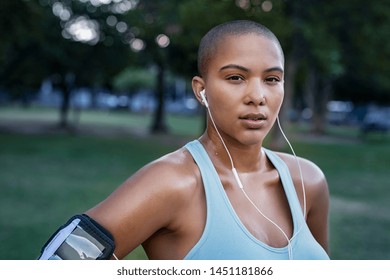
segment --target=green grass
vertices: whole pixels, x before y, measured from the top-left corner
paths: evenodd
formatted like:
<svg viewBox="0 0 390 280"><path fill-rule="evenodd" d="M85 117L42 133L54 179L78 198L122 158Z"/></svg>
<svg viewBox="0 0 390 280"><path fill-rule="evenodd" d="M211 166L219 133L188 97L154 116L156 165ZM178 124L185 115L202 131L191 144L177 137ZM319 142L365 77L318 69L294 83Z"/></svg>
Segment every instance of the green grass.
<svg viewBox="0 0 390 280"><path fill-rule="evenodd" d="M373 143L338 144L295 143L297 154L310 159L320 166L326 175L328 181L331 197L330 222L330 241L332 258L337 259L390 259L390 207L389 203L390 199L389 169L390 149L389 142Z"/></svg>
<svg viewBox="0 0 390 280"><path fill-rule="evenodd" d="M72 125L79 126L86 126L90 125L99 126L106 126L124 128L140 128L144 130L148 130L152 122L152 114L131 114L127 111L93 110L85 110L78 113L73 111L70 112L69 116L69 120ZM24 121L28 120L34 122L52 123L54 125L59 119L59 115L58 111L51 108L33 106L28 108L14 107L0 107L0 121L18 124L19 121ZM182 136L189 135L199 135L203 129L203 118L199 116L168 115L166 118L166 122L170 132L173 134Z"/></svg>
<svg viewBox="0 0 390 280"><path fill-rule="evenodd" d="M129 176L146 163L182 145L189 139L197 136L202 126L202 118L168 116L168 123L175 136L155 136L151 137L128 135L114 135L110 137L101 137L89 135L58 133L34 134L21 134L0 132L0 259L36 259L41 247L52 232L72 215L86 210L104 198ZM327 177L331 195L330 228L330 239L331 255L332 259L390 259L390 186L388 179L390 152L389 137L372 137L362 141L351 142L341 141L318 141L300 132L299 137L291 138L297 154L311 160L321 167ZM93 125L127 127L147 127L150 122L150 117L119 112L115 113L89 111L81 114L80 125ZM54 122L58 119L54 110L32 108L27 111L11 108L0 108L0 122L18 123L26 120ZM145 255L140 247L127 258L132 259L144 259ZM349 139L357 135L355 129L349 133L343 130L342 140L347 135ZM338 136L338 128L331 132L332 136ZM288 131L292 136L297 131Z"/></svg>
<svg viewBox="0 0 390 280"><path fill-rule="evenodd" d="M141 166L174 148L168 145L159 145L155 142L144 139L140 142L137 138L105 139L79 136L55 135L12 135L2 134L0 142L1 185L0 212L0 259L32 259L39 252L39 248L60 223L64 222L73 214L85 211L109 194L117 186Z"/></svg>

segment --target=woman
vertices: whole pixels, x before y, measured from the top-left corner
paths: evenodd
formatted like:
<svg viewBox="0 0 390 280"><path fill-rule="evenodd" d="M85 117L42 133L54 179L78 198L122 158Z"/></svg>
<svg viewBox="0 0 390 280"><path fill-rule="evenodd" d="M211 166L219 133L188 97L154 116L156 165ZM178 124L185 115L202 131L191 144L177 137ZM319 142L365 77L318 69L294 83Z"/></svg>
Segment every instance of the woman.
<svg viewBox="0 0 390 280"><path fill-rule="evenodd" d="M232 21L215 27L207 33L200 43L198 58L199 75L193 78L192 87L196 97L208 110L207 129L200 138L144 167L126 181L106 199L85 213L111 233L115 242L115 257L123 258L141 243L149 259L328 259L328 216L329 198L327 185L324 175L317 166L307 160L283 153L271 152L263 147L263 141L276 121L284 97L284 58L282 48L273 33L260 24L249 21Z"/></svg>

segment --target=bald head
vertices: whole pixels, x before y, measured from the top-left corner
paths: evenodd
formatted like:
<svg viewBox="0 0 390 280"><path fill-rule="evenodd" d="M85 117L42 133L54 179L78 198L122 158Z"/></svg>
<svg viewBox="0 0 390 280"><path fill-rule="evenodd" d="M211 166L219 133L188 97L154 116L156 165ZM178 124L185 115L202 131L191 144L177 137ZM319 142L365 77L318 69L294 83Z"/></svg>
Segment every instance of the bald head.
<svg viewBox="0 0 390 280"><path fill-rule="evenodd" d="M211 29L202 39L199 46L198 53L198 70L200 76L204 76L207 72L208 66L214 55L218 50L219 44L222 40L228 36L237 36L249 34L253 34L265 37L277 43L277 47L278 46L283 57L283 52L281 47L279 41L272 31L271 31L266 27L256 22L251 21L247 20L239 20L235 21L232 21L221 24Z"/></svg>

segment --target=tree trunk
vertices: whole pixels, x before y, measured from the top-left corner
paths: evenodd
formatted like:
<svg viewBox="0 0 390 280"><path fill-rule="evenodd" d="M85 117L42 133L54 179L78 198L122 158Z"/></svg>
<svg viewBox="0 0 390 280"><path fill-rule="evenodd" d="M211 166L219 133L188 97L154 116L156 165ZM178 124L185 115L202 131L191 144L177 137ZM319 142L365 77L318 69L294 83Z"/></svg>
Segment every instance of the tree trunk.
<svg viewBox="0 0 390 280"><path fill-rule="evenodd" d="M168 128L166 124L165 115L165 101L164 97L165 79L165 68L162 62L157 65L157 80L155 93L155 97L157 101L157 106L154 112L153 121L151 129L152 134L153 133L166 133L168 132Z"/></svg>
<svg viewBox="0 0 390 280"><path fill-rule="evenodd" d="M326 116L327 110L327 103L328 103L331 92L331 84L328 80L324 79L317 79L318 83L317 88L317 92L314 104L313 121L313 132L316 134L324 134L326 130L327 122Z"/></svg>
<svg viewBox="0 0 390 280"><path fill-rule="evenodd" d="M70 107L70 100L71 94L69 89L64 82L61 82L60 88L62 93L62 102L60 108L60 114L59 127L63 129L65 129L69 128L68 117L68 115Z"/></svg>
<svg viewBox="0 0 390 280"><path fill-rule="evenodd" d="M308 73L306 83L306 94L308 98L308 102L312 111L312 131L316 134L324 134L326 127L326 114L327 110L326 108L331 92L331 84L329 80L325 78L320 77L317 72L318 71L313 70Z"/></svg>
<svg viewBox="0 0 390 280"><path fill-rule="evenodd" d="M68 118L69 113L70 109L71 94L74 84L74 75L71 73L67 73L66 75L61 78L60 85L59 84L63 99L60 108L60 118L59 127L63 129L68 129L70 128Z"/></svg>

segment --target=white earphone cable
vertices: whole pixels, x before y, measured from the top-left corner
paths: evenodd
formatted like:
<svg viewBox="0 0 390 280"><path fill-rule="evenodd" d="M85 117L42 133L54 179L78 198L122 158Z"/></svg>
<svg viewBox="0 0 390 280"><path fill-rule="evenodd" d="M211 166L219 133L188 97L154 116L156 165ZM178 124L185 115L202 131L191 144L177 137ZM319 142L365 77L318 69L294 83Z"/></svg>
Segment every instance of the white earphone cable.
<svg viewBox="0 0 390 280"><path fill-rule="evenodd" d="M306 206L307 208L306 201L306 193L301 166L294 150L290 142L284 132L281 126L280 121L278 116L277 119L277 123L281 133L282 133L282 135L288 144L293 154L297 164L301 181L302 190L303 194L303 214L305 221L306 219Z"/></svg>
<svg viewBox="0 0 390 280"><path fill-rule="evenodd" d="M259 213L268 221L276 227L282 234L286 238L287 242L288 251L289 259L292 260L293 258L293 254L290 240L287 235L279 225L278 225L272 220L263 213L256 205L247 194L237 172L236 168L235 168L233 160L229 151L218 129L217 128L212 115L208 107L208 103L206 107L211 120L214 127L225 149L230 160L232 171L236 181L243 193L246 198L257 211ZM288 143L291 149L292 147L282 130L279 122L279 118L277 118L278 123L279 127L282 132L282 134ZM298 160L297 161L302 181L303 191L304 189L303 178L300 166ZM306 212L306 205L305 192L304 195L304 212ZM295 158L297 159L295 153L292 148L292 150ZM295 236L294 235L291 239Z"/></svg>

